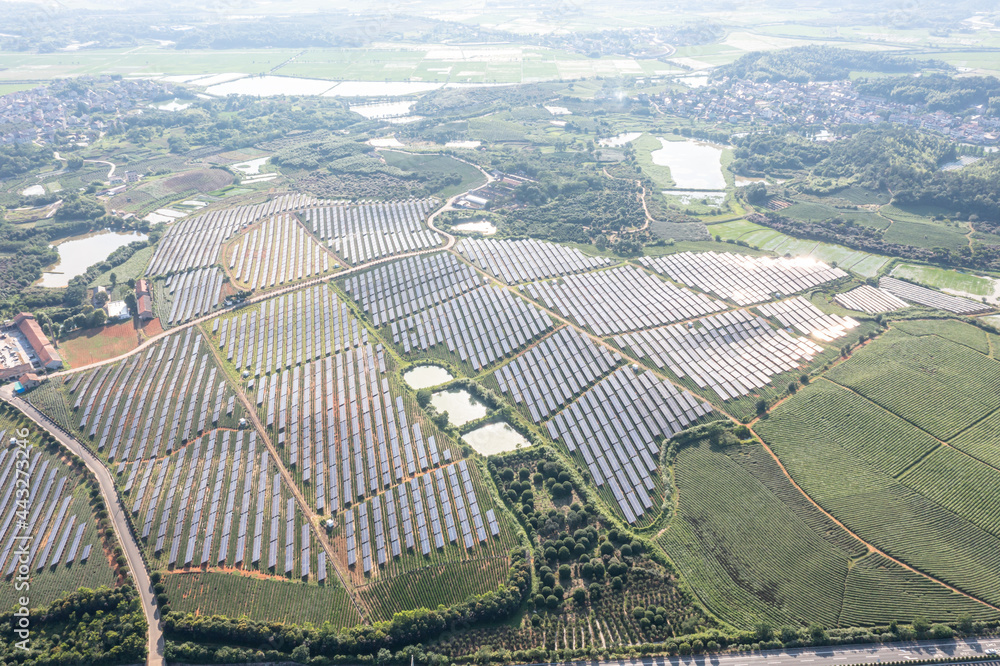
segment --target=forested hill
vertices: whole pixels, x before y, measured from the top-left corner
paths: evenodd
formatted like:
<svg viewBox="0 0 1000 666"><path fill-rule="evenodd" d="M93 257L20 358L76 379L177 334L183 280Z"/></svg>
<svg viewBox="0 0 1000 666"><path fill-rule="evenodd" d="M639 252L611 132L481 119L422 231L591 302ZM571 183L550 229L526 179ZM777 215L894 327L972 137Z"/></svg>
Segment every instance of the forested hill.
<svg viewBox="0 0 1000 666"><path fill-rule="evenodd" d="M732 63L716 69L713 75L714 79L731 78L745 79L757 82L786 80L794 82L825 81L846 79L851 71L864 71L890 73L913 73L929 65L930 61L918 61L877 52L868 52L821 46L804 46L774 51L748 53Z"/></svg>
<svg viewBox="0 0 1000 666"><path fill-rule="evenodd" d="M976 112L994 116L1000 115L1000 79L982 76L957 78L941 75L915 77L890 77L869 79L858 83L857 87L858 93L879 97L902 104L926 105L930 111L942 110L953 113L959 113L977 106Z"/></svg>

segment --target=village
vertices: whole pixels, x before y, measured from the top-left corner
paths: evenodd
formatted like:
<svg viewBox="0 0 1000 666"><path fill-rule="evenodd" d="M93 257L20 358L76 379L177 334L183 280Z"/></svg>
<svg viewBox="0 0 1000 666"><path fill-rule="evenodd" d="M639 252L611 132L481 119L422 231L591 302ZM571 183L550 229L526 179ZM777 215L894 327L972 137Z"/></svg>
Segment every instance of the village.
<svg viewBox="0 0 1000 666"><path fill-rule="evenodd" d="M822 128L834 134L837 126L871 124L889 122L939 133L955 141L984 146L996 146L1000 140L1000 118L981 115L964 116L940 110L932 111L919 105L894 103L880 98L861 95L850 80L827 82L759 82L733 79L716 82L681 93L667 92L652 98L661 110L695 120L744 126L750 125L808 127Z"/></svg>
<svg viewBox="0 0 1000 666"><path fill-rule="evenodd" d="M87 144L95 140L115 123L108 116L116 116L136 111L151 99L172 97L174 93L172 86L146 79L124 79L112 74L98 77L82 77L57 81L33 89L0 96L0 145L20 144L34 142L53 144L68 142Z"/></svg>

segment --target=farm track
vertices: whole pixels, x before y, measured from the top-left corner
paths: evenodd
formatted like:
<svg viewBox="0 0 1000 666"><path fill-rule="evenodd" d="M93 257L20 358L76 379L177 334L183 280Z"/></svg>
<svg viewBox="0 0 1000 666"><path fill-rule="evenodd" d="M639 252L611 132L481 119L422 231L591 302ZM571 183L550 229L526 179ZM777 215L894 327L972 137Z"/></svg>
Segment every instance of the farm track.
<svg viewBox="0 0 1000 666"><path fill-rule="evenodd" d="M1000 607L991 604L911 566L905 562L898 559L877 548L852 531L832 514L827 511L808 494L794 479L787 470L779 458L773 451L751 427L751 431L764 449L775 461L782 473L801 495L829 519L848 534L866 547L870 554L875 553L914 573L923 577L969 599L977 602L995 611L1000 611Z"/></svg>
<svg viewBox="0 0 1000 666"><path fill-rule="evenodd" d="M163 666L165 646L158 610L155 606L152 586L140 546L132 530L109 469L81 442L67 433L32 406L13 394L13 384L0 388L0 400L6 401L48 432L68 449L82 459L98 481L112 520L116 534L121 544L140 595L148 626L148 650L147 665L152 666ZM467 192L452 196L443 206L428 217L427 223L430 229L447 239L446 245L378 259L338 272L257 295L241 303L220 309L150 337L136 348L122 355L69 370L52 373L49 378L65 376L125 360L167 337L208 321L219 315L293 291L331 281L387 262L409 257L451 250L457 239L434 226L433 221L442 212L453 209L453 203ZM363 620L367 622L370 611L366 614L356 598L354 586L346 583L330 544L318 526L318 521L269 438L255 411L242 391L237 388L236 393L266 445L285 482L300 508L313 526L318 540L326 552L329 560ZM216 350L209 345L216 362L223 367ZM478 167L490 183L493 177Z"/></svg>
<svg viewBox="0 0 1000 666"><path fill-rule="evenodd" d="M327 554L328 565L332 565L337 576L363 621L367 623L371 612L355 595L354 586L350 584L342 571L331 545L319 525L321 520L312 510L290 472L284 464L280 455L249 399L240 387L232 387L263 442L268 450L284 481L306 519L312 527L317 539ZM221 368L225 367L215 345L208 345L216 364ZM223 373L226 382L229 378L227 373Z"/></svg>
<svg viewBox="0 0 1000 666"><path fill-rule="evenodd" d="M409 257L449 251L486 278L488 282L508 290L543 311L555 321L573 328L594 342L619 355L629 363L645 368L656 376L712 405L713 409L735 423L736 419L711 400L706 399L698 392L678 384L661 372L646 365L522 293L515 287L501 281L470 263L455 250L457 238L435 226L434 221L443 212L455 210L454 203L469 191L454 196L426 219L428 227L448 240L444 245L378 259L330 274L253 296L245 301L202 316L151 337L131 351L116 357L70 370L53 373L50 377L64 376L124 360L166 337L206 322L219 315L287 293L334 280L389 262ZM145 613L149 622L150 664L162 664L163 638L152 602L152 590L139 547L133 537L126 517L121 508L110 471L79 442L68 436L31 406L10 394L9 388L4 388L0 395L30 417L73 451L81 455L98 478L109 507L116 507L112 513L116 530L128 557L130 568L139 583ZM237 394L268 449L301 510L311 523L337 574L362 618L367 622L372 611L364 612L364 607L355 596L355 586L347 582L333 554L331 545L318 526L318 521L287 469L243 391L237 389ZM763 447L772 457L788 480L811 504L852 537L864 545L870 553L876 553L910 571L996 611L1000 609L917 569L887 554L865 541L824 509L797 484L774 452L760 439ZM535 345L530 345L516 356L495 365L500 368ZM473 165L491 182L495 179L478 165ZM643 206L647 216L646 229L651 218L646 206L643 190ZM213 355L221 366L217 352L213 348ZM756 419L749 424L752 432Z"/></svg>
<svg viewBox="0 0 1000 666"><path fill-rule="evenodd" d="M936 441L939 445L953 450L963 456L980 463L999 473L1000 469L953 446L945 440L941 439L907 419L889 410L873 400L853 389L843 385L823 375L821 379L855 395L869 403L885 413L902 420L912 427ZM935 447L894 477L898 479L903 477L926 458L940 447ZM955 434L952 439L998 412L994 410L981 417Z"/></svg>
<svg viewBox="0 0 1000 666"><path fill-rule="evenodd" d="M88 447L62 429L32 406L13 394L13 384L0 388L0 399L12 405L58 441L68 450L82 460L98 482L116 534L124 552L134 583L140 595L142 609L148 625L147 665L152 666L162 666L166 663L164 658L165 644L153 588L140 547L132 532L126 511L122 505L110 471L91 451Z"/></svg>

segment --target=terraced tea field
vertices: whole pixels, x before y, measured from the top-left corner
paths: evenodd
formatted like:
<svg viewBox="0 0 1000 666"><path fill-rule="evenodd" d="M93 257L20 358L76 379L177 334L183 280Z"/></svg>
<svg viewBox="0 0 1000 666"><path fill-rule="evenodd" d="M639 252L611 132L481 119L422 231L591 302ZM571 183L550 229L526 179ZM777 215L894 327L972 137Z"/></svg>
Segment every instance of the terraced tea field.
<svg viewBox="0 0 1000 666"><path fill-rule="evenodd" d="M1000 596L991 582L1000 571L1000 540L989 508L993 500L986 497L1000 472L941 445L937 446L914 425L905 426L898 417L869 402L844 402L847 389L836 389L821 380L813 383L775 409L768 418L754 426L804 492L865 541L914 568L996 606ZM961 399L976 406L975 390L986 391L976 380L975 370L996 362L960 345L935 337L914 338L892 331L828 373L831 377L864 378L864 388L875 397L898 396L906 389L905 381L915 381L919 361L933 357L950 393L931 387L921 393L911 389L907 400L892 403L917 423L927 423L927 414L943 413L943 405ZM841 414L846 411L860 421L869 419L866 431L853 430ZM919 359L904 353L902 344L907 341L926 354ZM972 365L961 393L954 393L963 385L957 378ZM972 424L955 419L950 428L959 430ZM989 413L985 406L973 412L973 420ZM831 470L836 470L837 483L831 483ZM962 414L963 405L957 405L953 413Z"/></svg>
<svg viewBox="0 0 1000 666"><path fill-rule="evenodd" d="M908 621L915 613L932 611L937 616L954 618L964 613L983 618L995 618L999 613L872 553L824 516L793 487L766 453L755 445L716 450L704 442L682 449L677 458L678 514L665 534L656 540L679 566L700 599L714 612L738 626L748 627L763 619L776 624L814 622L828 626L884 624L893 619ZM865 599L865 591L878 599Z"/></svg>
<svg viewBox="0 0 1000 666"><path fill-rule="evenodd" d="M995 397L1000 389L1000 363L967 347L936 336L912 336L900 331L892 331L858 351L851 362L835 366L825 377L853 391L938 438L948 439L997 409Z"/></svg>

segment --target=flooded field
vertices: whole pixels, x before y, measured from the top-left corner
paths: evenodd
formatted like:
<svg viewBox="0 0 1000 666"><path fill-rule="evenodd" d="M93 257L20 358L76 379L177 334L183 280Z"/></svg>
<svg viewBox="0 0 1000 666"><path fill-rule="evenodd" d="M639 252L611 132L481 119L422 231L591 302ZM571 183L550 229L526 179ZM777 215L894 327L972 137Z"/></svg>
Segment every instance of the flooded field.
<svg viewBox="0 0 1000 666"><path fill-rule="evenodd" d="M724 203L726 195L725 191L676 190L675 190L664 190L663 195L677 198L682 205L686 205L691 203L704 201L706 205L719 207Z"/></svg>
<svg viewBox="0 0 1000 666"><path fill-rule="evenodd" d="M255 175L260 174L260 168L266 163L270 156L263 157L236 164L232 165L232 168L246 175Z"/></svg>
<svg viewBox="0 0 1000 666"><path fill-rule="evenodd" d="M63 241L56 246L60 258L59 262L44 273L38 284L44 287L66 287L70 279L83 274L89 266L104 260L115 250L137 240L145 240L148 236L138 233L121 233L108 231Z"/></svg>
<svg viewBox="0 0 1000 666"><path fill-rule="evenodd" d="M442 391L434 393L431 398L431 403L439 413L447 412L449 417L449 423L459 426L487 415L488 410L486 406L465 390L457 390L453 391Z"/></svg>
<svg viewBox="0 0 1000 666"><path fill-rule="evenodd" d="M497 227L492 223L486 220L477 220L462 223L452 226L452 231L467 233L479 233L485 235L492 235L496 233Z"/></svg>
<svg viewBox="0 0 1000 666"><path fill-rule="evenodd" d="M409 115L411 107L416 103L412 101L403 101L401 102L390 102L360 105L353 105L349 107L351 111L369 119L376 119L399 118Z"/></svg>
<svg viewBox="0 0 1000 666"><path fill-rule="evenodd" d="M723 175L721 160L723 148L716 145L694 140L670 141L660 138L661 148L651 153L651 158L654 164L670 168L672 178L677 188L693 190L724 190L727 185Z"/></svg>
<svg viewBox="0 0 1000 666"><path fill-rule="evenodd" d="M641 136L641 132L625 132L609 138L601 139L597 142L599 145L607 147L620 147L626 145Z"/></svg>
<svg viewBox="0 0 1000 666"><path fill-rule="evenodd" d="M411 387L417 390L437 386L453 379L453 375L445 368L435 365L419 365L409 370L403 374L404 381Z"/></svg>
<svg viewBox="0 0 1000 666"><path fill-rule="evenodd" d="M505 421L488 424L462 435L462 439L475 449L479 453L487 456L514 450L521 446L528 446L529 442Z"/></svg>

